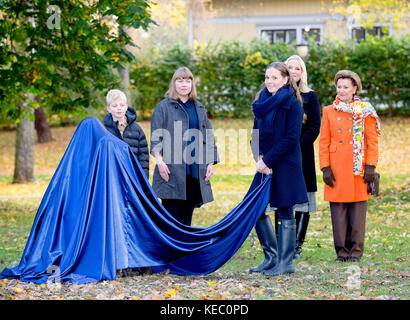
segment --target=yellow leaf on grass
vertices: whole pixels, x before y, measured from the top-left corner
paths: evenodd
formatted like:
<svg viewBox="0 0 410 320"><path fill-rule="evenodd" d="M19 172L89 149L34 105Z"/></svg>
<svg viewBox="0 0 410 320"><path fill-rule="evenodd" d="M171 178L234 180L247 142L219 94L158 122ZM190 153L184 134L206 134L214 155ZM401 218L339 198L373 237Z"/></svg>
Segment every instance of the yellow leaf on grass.
<svg viewBox="0 0 410 320"><path fill-rule="evenodd" d="M167 297L175 298L176 294L176 290L174 289L170 289L168 292L164 293L164 296Z"/></svg>
<svg viewBox="0 0 410 320"><path fill-rule="evenodd" d="M23 288L19 287L14 287L14 289L15 293L19 294L23 292L24 291Z"/></svg>

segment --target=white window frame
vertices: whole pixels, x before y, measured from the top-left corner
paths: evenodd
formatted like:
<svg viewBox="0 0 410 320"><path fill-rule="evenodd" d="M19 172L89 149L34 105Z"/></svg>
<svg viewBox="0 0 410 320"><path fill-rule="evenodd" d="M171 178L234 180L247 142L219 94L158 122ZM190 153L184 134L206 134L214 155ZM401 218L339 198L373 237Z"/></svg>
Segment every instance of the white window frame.
<svg viewBox="0 0 410 320"><path fill-rule="evenodd" d="M303 43L303 32L305 28L305 27L309 27L311 29L319 29L320 31L320 39L317 43L322 44L323 40L323 25L315 24L307 24L305 25L261 25L257 26L258 33L258 37L262 39L262 31L269 31L290 30L296 30L296 44L300 44Z"/></svg>
<svg viewBox="0 0 410 320"><path fill-rule="evenodd" d="M352 34L353 29L358 28L363 28L363 25L359 24L353 24L348 28L349 30L349 39L353 40L357 40L354 38L353 37L353 32ZM392 36L392 25L390 24L374 24L373 27L380 27L382 28L387 26L388 28L388 32L387 36L390 37Z"/></svg>
<svg viewBox="0 0 410 320"><path fill-rule="evenodd" d="M261 28L258 32L259 34L259 38L262 38L262 31L290 31L295 30L296 36L296 42L298 42L298 29L295 27L282 27L272 28L269 27L265 28Z"/></svg>

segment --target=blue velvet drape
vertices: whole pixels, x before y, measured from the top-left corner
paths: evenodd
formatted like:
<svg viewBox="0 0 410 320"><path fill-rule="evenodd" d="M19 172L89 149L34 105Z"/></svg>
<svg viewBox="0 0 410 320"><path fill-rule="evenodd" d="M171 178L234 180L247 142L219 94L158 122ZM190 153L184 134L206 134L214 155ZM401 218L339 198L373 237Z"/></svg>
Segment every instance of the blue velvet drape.
<svg viewBox="0 0 410 320"><path fill-rule="evenodd" d="M174 219L163 207L157 198L133 153L128 145L111 134L104 128L100 121L94 118L87 118L80 123L46 191L38 210L25 248L20 263L12 269L7 268L0 274L0 278L9 277L39 283L57 279L62 282L85 283L103 280L114 280L118 269L149 266L153 267L154 273L168 268L171 273L185 275L198 275L211 273L228 261L240 247L247 237L259 216L263 213L269 200L270 177L245 197L241 203L216 224L207 228L200 228L183 225Z"/></svg>

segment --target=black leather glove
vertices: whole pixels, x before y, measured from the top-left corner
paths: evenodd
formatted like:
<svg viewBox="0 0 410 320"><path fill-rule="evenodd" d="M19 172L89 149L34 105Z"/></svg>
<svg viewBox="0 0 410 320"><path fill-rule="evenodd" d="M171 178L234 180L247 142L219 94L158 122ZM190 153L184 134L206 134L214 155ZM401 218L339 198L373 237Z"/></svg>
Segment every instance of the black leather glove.
<svg viewBox="0 0 410 320"><path fill-rule="evenodd" d="M364 173L364 177L363 175L364 182L368 184L369 183L374 181L375 177L375 166L371 165L369 165L365 164Z"/></svg>
<svg viewBox="0 0 410 320"><path fill-rule="evenodd" d="M337 181L336 180L334 176L330 166L329 166L322 168L323 176L323 180L325 183L326 184L331 187L334 187L333 181Z"/></svg>

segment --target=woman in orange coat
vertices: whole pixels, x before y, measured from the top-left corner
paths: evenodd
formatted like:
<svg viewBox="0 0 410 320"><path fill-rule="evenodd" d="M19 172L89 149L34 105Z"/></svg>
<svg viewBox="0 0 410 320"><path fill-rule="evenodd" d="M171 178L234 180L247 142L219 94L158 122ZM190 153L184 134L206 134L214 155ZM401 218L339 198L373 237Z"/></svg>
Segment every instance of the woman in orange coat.
<svg viewBox="0 0 410 320"><path fill-rule="evenodd" d="M374 182L375 176L375 169L378 159L378 138L380 134L380 120L372 106L367 102L360 101L357 95L361 90L361 80L357 74L348 70L341 70L335 75L334 83L338 94L333 104L324 108L323 113L319 146L319 158L325 184L324 191L324 200L330 202L334 242L337 255L336 261L359 261L363 254L367 200L370 198L368 184Z"/></svg>

